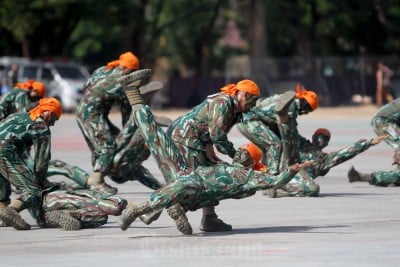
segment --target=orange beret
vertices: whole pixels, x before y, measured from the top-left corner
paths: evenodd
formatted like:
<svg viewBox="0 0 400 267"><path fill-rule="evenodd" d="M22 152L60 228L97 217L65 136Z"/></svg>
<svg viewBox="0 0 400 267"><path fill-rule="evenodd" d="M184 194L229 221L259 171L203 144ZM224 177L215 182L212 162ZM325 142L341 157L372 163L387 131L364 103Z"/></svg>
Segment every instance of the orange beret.
<svg viewBox="0 0 400 267"><path fill-rule="evenodd" d="M44 84L40 82L34 81L31 86L31 89L35 89L43 99L44 95L45 97L45 86Z"/></svg>
<svg viewBox="0 0 400 267"><path fill-rule="evenodd" d="M258 96L260 96L260 92L259 88L256 83L250 80L242 80L235 84L228 84L221 88L221 92L222 92L229 95L236 95L238 91L242 91L248 93Z"/></svg>
<svg viewBox="0 0 400 267"><path fill-rule="evenodd" d="M248 143L248 144L242 146L242 149L244 149L248 152L250 156L253 160L254 164L253 169L255 170L262 171L266 171L266 166L260 162L262 158L262 152L259 148L259 147L252 143Z"/></svg>
<svg viewBox="0 0 400 267"><path fill-rule="evenodd" d="M137 57L132 53L131 52L127 52L120 55L119 60L115 60L108 63L106 67L106 69L109 69L114 68L120 65L129 68L127 69L136 70L139 68L139 61Z"/></svg>
<svg viewBox="0 0 400 267"><path fill-rule="evenodd" d="M296 98L306 100L307 102L310 106L312 110L314 110L319 106L319 102L317 94L313 91L306 90L304 87L300 87L300 86L298 83L296 86Z"/></svg>
<svg viewBox="0 0 400 267"><path fill-rule="evenodd" d="M60 102L55 98L42 98L41 100L40 98L38 105L29 111L29 114L32 121L35 121L42 113L46 111L50 111L54 112L57 118L58 119L59 119L62 113L62 107Z"/></svg>

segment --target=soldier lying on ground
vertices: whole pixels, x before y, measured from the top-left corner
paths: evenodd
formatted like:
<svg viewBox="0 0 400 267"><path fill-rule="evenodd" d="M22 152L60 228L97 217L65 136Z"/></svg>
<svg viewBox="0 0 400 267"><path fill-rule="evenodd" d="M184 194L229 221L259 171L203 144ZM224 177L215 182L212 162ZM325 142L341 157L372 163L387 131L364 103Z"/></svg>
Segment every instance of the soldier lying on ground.
<svg viewBox="0 0 400 267"><path fill-rule="evenodd" d="M314 133L312 137L312 143L305 139L301 142L300 153L301 161L313 160L315 164L300 171L299 171L291 181L281 188L277 189L269 189L264 191L264 194L273 197L284 197L288 196L307 197L305 196L314 197L319 196L319 186L315 181L316 177L324 176L334 167L353 158L357 155L365 151L371 147L381 142L388 135L382 135L369 140L362 139L352 144L334 152L326 153L322 151L329 143L331 136L330 130L323 128L319 128Z"/></svg>
<svg viewBox="0 0 400 267"><path fill-rule="evenodd" d="M389 136L384 140L393 150L393 154L392 169L387 171L378 171L370 173L363 173L359 172L353 167L348 171L349 182L368 182L372 185L383 186L396 186L400 185L400 127L399 129L400 121L400 98L398 98L380 108L373 117L371 123L374 130L379 136L385 134Z"/></svg>

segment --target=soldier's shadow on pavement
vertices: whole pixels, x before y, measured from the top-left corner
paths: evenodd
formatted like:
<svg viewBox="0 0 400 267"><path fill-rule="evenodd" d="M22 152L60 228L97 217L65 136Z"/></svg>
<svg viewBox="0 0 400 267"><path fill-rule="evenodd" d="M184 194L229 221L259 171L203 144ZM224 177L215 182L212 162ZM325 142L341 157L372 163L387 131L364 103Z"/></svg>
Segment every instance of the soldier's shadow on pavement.
<svg viewBox="0 0 400 267"><path fill-rule="evenodd" d="M211 236L230 235L247 234L270 233L299 233L313 231L312 233L332 233L337 234L343 232L333 231L335 230L329 231L324 230L322 231L315 231L315 229L326 229L330 228L334 229L339 228L349 227L349 225L328 225L324 226L288 226L266 227L242 228L235 228L231 231L227 232L203 232L199 235L206 236Z"/></svg>

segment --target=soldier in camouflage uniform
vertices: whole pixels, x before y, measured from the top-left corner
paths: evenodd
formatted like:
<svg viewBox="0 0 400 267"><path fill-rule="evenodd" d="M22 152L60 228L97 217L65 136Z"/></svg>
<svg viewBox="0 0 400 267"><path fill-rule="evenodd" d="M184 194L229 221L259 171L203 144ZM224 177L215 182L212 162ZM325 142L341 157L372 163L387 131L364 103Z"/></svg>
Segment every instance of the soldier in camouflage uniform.
<svg viewBox="0 0 400 267"><path fill-rule="evenodd" d="M374 130L378 135L389 135L384 141L393 149L393 156L392 169L387 171L378 171L370 173L360 173L353 167L348 171L349 182L368 182L373 185L382 186L395 186L400 185L400 152L399 148L400 144L400 97L390 102L380 108L373 117L371 123Z"/></svg>
<svg viewBox="0 0 400 267"><path fill-rule="evenodd" d="M92 154L92 165L94 173L88 180L88 184L92 189L101 190L110 193L115 194L118 190L105 183L104 178L110 167L115 150L115 140L120 131L108 118L109 113L114 104L118 104L121 112L122 120L122 126L126 123L129 117L131 110L127 99L122 90L121 85L117 82L117 78L138 68L139 62L136 56L129 51L120 55L119 60L115 60L102 67L96 69L84 86L85 95L83 97L77 108L77 123L82 132Z"/></svg>
<svg viewBox="0 0 400 267"><path fill-rule="evenodd" d="M37 101L44 97L46 88L44 84L40 82L32 80L30 80L24 83L17 83L14 88L2 97L0 101L0 119L3 119L14 113L22 112L26 112L37 105ZM60 160L50 160L48 167L48 176L59 175L65 176L71 179L83 188L85 188L85 183L81 183L87 180L87 173L78 167L70 165ZM29 158L30 145L26 145L27 150L25 156Z"/></svg>
<svg viewBox="0 0 400 267"><path fill-rule="evenodd" d="M45 87L43 83L34 80L30 80L25 83L17 83L14 88L1 97L0 102L0 120L2 120L11 114L19 112L25 112L29 110L37 104L36 102L45 95Z"/></svg>
<svg viewBox="0 0 400 267"><path fill-rule="evenodd" d="M131 115L128 121L121 130L121 133L117 136L115 154L110 165L108 173L109 178L117 183L124 183L128 181L138 181L149 188L155 190L161 187L162 183L153 176L148 169L141 164L150 157L150 152L144 141L142 134L132 122L133 118ZM71 184L61 183L61 188L68 189L87 189L87 182L89 178L89 174L81 168L74 166L72 166L60 160L52 160L49 165L47 176L59 175L63 175L74 181L77 184ZM152 214L140 216L141 221L147 225L149 224L160 216L161 212Z"/></svg>
<svg viewBox="0 0 400 267"><path fill-rule="evenodd" d="M14 113L22 112L26 112L37 105L37 101L45 96L45 91L46 89L44 84L40 82L32 80L30 80L24 83L17 83L14 88L2 97L0 101L0 119L3 119ZM88 174L78 167L70 165L60 160L50 160L48 167L48 176L57 175L63 175L71 179L85 189L85 183L81 184L87 175ZM26 145L27 151L26 157L29 157L30 146Z"/></svg>
<svg viewBox="0 0 400 267"><path fill-rule="evenodd" d="M196 169L188 166L175 142L156 123L148 106L143 106L139 91L134 85L125 89L132 106L136 124L142 131L148 146L166 180L169 181L166 185L152 193L149 200L139 204L130 203L117 220L122 230L126 230L139 215L155 210L168 208L168 213L175 221L179 230L185 234L192 234L192 229L185 214L185 210L195 210L214 203L218 201L240 195L250 190L260 190L272 187L280 187L289 181L298 170L309 165L308 163L294 165L277 176L271 176L264 172L259 172L250 168L246 168L239 164L234 165L222 162L206 166L199 165Z"/></svg>
<svg viewBox="0 0 400 267"><path fill-rule="evenodd" d="M393 165L392 170L382 171L377 171L369 173L363 173L358 171L352 166L348 172L349 183L358 182L367 182L371 185L386 187L400 186L400 169L399 165Z"/></svg>
<svg viewBox="0 0 400 267"><path fill-rule="evenodd" d="M45 194L43 197L42 206L46 220L43 222L42 227L60 227L66 230L78 230L84 228L94 228L106 224L108 220L108 215L118 216L121 215L122 210L126 207L128 202L124 199L118 196L109 194L103 192L92 190L57 190ZM56 216L57 213L59 217L63 214L70 215L65 217L56 224L46 219Z"/></svg>
<svg viewBox="0 0 400 267"><path fill-rule="evenodd" d="M77 121L92 154L92 163L94 174L89 177L88 184L91 189L101 190L106 192L115 194L118 190L110 186L104 182L105 175L110 176L116 183L122 183L128 180L138 180L144 184L154 189L160 185L148 171L139 164L133 164L129 167L127 162L142 163L149 155L148 151L142 144L140 133L134 135L134 140L128 140L122 136L130 128L122 132L109 120L108 115L113 105L118 104L122 115L122 125L124 126L128 120L131 113L131 108L125 94L122 89L122 84L118 82L118 78L129 73L138 68L139 62L135 55L129 52L120 55L120 59L108 63L107 65L95 70L91 77L84 86L85 94L77 109ZM155 91L162 88L157 85L151 86L152 82L140 89L146 93L149 102ZM168 122L167 118L161 118L164 124ZM120 146L118 139L122 140ZM129 148L124 146L129 144Z"/></svg>
<svg viewBox="0 0 400 267"><path fill-rule="evenodd" d="M297 129L297 116L309 113L318 107L318 98L315 92L307 90L297 84L296 92L288 91L283 94L273 96L259 99L254 107L244 115L243 122L237 125L240 132L253 143L262 149L263 153L263 163L267 165L267 171L271 174L276 174L289 165L299 161L299 148L301 139ZM284 129L281 127L285 123ZM279 110L276 109L279 104Z"/></svg>
<svg viewBox="0 0 400 267"><path fill-rule="evenodd" d="M121 208L125 207L126 201L122 201L120 197L113 195L97 193L91 190L80 190L87 188L87 181L90 175L82 169L76 166L72 166L60 160L51 160L49 166L46 176L63 175L73 180L76 184L71 184L61 183L61 188L69 190L52 192L48 199L51 204L43 203L44 209L48 211L47 206L51 206L51 210L59 210L61 209L72 210L71 214L82 222L82 228L93 227L100 226L107 222L107 215L120 215ZM108 174L112 180L118 183L123 183L127 181L138 181L144 185L155 190L163 186L146 168L141 165L144 160L148 159L150 152L144 141L143 136L131 122L132 118L130 118L121 131L125 133L118 136L117 141L116 157L114 157ZM140 220L147 225L157 219L161 214L162 210L139 216ZM99 209L87 209L84 205L92 205L93 203L98 205ZM102 207L104 200L110 206L108 211ZM62 198L63 201L54 203L58 198ZM70 224L66 224L67 229L71 227ZM84 198L89 196L89 200ZM79 208L79 212L75 210ZM93 224L97 226L89 226Z"/></svg>
<svg viewBox="0 0 400 267"><path fill-rule="evenodd" d="M40 222L44 220L41 208L41 199L44 192L48 192L57 188L48 181L46 176L48 163L50 159L50 151L51 135L49 127L53 125L59 118L62 112L62 107L58 100L54 98L42 98L36 107L27 112L10 114L0 125L0 201L5 207L0 213L0 218L5 223L19 230L29 230L31 226L23 220L19 214L21 210L28 208L32 216ZM20 196L14 200L7 206L10 201L11 189L11 184L20 192ZM26 146L33 144L35 152L34 159L26 156ZM50 221L55 218L49 218Z"/></svg>
<svg viewBox="0 0 400 267"><path fill-rule="evenodd" d="M258 86L252 80L243 80L235 84L229 84L221 88L221 92L207 97L207 99L197 106L171 123L167 132L178 147L181 154L190 168L194 169L198 166L211 166L221 161L216 155L214 151L214 147L221 153L229 156L233 158L236 151L233 144L228 140L227 135L231 128L236 124L242 121L242 114L246 112L253 106L260 95ZM215 212L214 204L203 208L203 214L200 227L201 231L228 231L232 230L232 226L221 221Z"/></svg>
<svg viewBox="0 0 400 267"><path fill-rule="evenodd" d="M322 151L329 143L331 135L329 130L324 128L319 128L314 133L312 137L312 143L305 139L301 142L300 153L301 161L305 161L310 160L314 161L314 165L311 166L299 171L291 181L281 188L277 189L269 189L264 191L264 194L273 197L297 196L298 197L316 197L319 193L319 185L314 181L317 177L326 175L330 169L344 162L353 158L357 155L367 150L372 146L377 144L386 137L386 135L382 135L370 140L362 139L353 144L334 152L326 153Z"/></svg>

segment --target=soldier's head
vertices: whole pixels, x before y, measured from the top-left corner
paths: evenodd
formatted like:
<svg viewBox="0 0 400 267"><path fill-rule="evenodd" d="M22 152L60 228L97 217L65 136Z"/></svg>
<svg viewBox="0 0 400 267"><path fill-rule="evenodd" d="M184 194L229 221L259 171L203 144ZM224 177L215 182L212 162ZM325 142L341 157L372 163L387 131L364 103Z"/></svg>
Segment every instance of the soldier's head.
<svg viewBox="0 0 400 267"><path fill-rule="evenodd" d="M329 143L331 136L331 134L329 130L325 128L318 128L314 133L312 137L312 143L320 149L322 149L326 147Z"/></svg>
<svg viewBox="0 0 400 267"><path fill-rule="evenodd" d="M123 74L128 74L133 71L138 70L139 66L139 61L137 57L131 52L126 52L122 54L121 54L118 60L116 60L112 61L107 64L106 69L119 68L123 69Z"/></svg>
<svg viewBox="0 0 400 267"><path fill-rule="evenodd" d="M30 119L33 121L40 117L50 126L54 125L55 121L59 119L62 113L62 107L60 102L55 98L42 98L41 100L40 98L38 105L30 110L29 113Z"/></svg>
<svg viewBox="0 0 400 267"><path fill-rule="evenodd" d="M303 115L315 110L319 105L319 100L317 94L313 91L308 90L298 84L296 86L296 99L298 103L299 111L299 115Z"/></svg>
<svg viewBox="0 0 400 267"><path fill-rule="evenodd" d="M40 82L36 81L34 81L31 84L30 88L29 86L29 94L32 101L36 101L44 97L46 89L44 84Z"/></svg>
<svg viewBox="0 0 400 267"><path fill-rule="evenodd" d="M221 88L221 92L222 92L229 95L237 95L238 99L239 107L239 111L244 113L249 111L251 107L253 107L260 96L260 91L258 86L255 82L251 80L245 79L246 80L242 80L235 84L228 84Z"/></svg>
<svg viewBox="0 0 400 267"><path fill-rule="evenodd" d="M44 97L46 89L44 84L40 82L31 79L26 82L22 83L18 83L13 87L26 90L29 92L29 97L33 102L39 100L39 99Z"/></svg>
<svg viewBox="0 0 400 267"><path fill-rule="evenodd" d="M252 143L248 143L240 147L238 151L235 155L233 162L235 163L239 163L244 166L247 167L253 168L255 170L262 171L266 171L266 167L265 165L261 163L262 155L262 151L256 145Z"/></svg>

